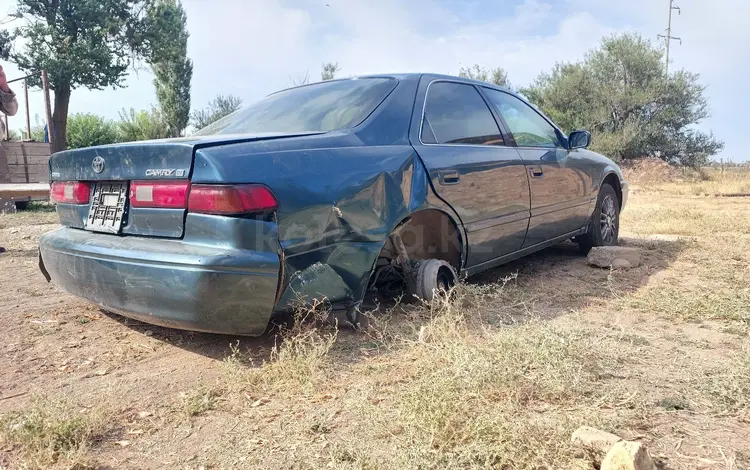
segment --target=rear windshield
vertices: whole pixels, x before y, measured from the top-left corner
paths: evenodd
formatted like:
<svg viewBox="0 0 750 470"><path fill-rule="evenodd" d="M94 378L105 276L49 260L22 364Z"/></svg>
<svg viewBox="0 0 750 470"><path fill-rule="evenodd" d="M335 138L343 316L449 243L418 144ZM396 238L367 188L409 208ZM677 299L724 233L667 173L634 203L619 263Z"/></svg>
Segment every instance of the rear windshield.
<svg viewBox="0 0 750 470"><path fill-rule="evenodd" d="M389 78L360 78L325 82L289 89L273 94L254 104L221 119L198 131L195 135L206 135L277 132L284 133L321 132L350 128L362 122L385 98L397 84L397 80Z"/></svg>

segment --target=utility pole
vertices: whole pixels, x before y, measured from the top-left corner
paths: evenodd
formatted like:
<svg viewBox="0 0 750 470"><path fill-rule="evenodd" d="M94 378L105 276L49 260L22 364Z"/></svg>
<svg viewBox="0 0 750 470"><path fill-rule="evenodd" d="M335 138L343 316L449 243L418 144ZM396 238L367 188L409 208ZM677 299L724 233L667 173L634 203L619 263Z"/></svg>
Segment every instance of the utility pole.
<svg viewBox="0 0 750 470"><path fill-rule="evenodd" d="M675 5L673 0L669 0L668 22L666 31L666 34L659 34L658 37L660 38L664 38L666 43L666 59L665 72L668 77L669 62L670 42L671 39L677 40L681 43L682 42L681 38L672 36L671 33L672 27L671 29L672 16L673 10L678 10L678 16L681 12L679 6Z"/></svg>

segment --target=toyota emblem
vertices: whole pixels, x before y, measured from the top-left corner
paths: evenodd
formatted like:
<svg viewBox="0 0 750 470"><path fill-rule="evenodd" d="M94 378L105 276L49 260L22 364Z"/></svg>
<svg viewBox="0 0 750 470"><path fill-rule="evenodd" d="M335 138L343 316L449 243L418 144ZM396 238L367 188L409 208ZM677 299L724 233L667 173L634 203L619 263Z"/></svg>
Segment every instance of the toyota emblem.
<svg viewBox="0 0 750 470"><path fill-rule="evenodd" d="M93 169L96 173L100 173L104 170L105 166L105 161L102 157L98 156L93 159L92 163L92 167Z"/></svg>

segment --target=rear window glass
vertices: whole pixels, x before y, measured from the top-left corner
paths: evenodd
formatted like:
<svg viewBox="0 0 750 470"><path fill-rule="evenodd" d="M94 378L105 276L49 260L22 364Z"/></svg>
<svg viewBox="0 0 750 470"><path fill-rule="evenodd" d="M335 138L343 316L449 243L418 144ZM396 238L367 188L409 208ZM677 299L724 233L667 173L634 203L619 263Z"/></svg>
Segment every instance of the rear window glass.
<svg viewBox="0 0 750 470"><path fill-rule="evenodd" d="M396 86L397 80L389 78L360 78L345 80L329 81L285 90L271 95L258 102L221 119L198 131L195 135L207 135L253 133L274 133L321 132L350 128L363 122Z"/></svg>

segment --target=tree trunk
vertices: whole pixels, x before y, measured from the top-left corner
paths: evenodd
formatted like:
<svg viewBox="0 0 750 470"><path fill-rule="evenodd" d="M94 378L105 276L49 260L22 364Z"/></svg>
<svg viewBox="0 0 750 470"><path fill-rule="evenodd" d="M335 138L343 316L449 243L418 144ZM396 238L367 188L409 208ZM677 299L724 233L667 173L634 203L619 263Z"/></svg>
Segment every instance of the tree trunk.
<svg viewBox="0 0 750 470"><path fill-rule="evenodd" d="M67 127L67 121L70 97L71 97L71 88L69 84L63 84L56 86L54 92L54 108L52 116L52 133L53 139L52 152L58 152L66 149Z"/></svg>

